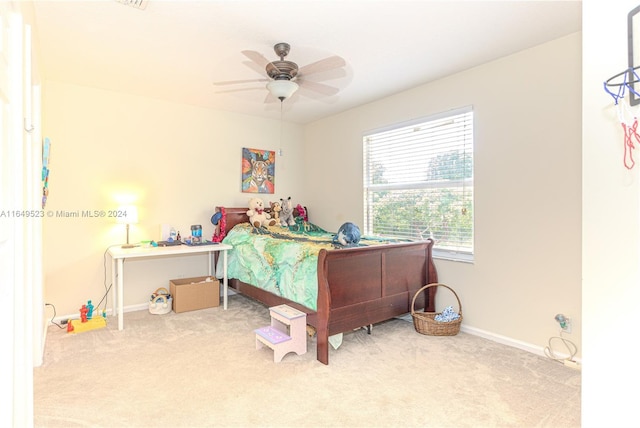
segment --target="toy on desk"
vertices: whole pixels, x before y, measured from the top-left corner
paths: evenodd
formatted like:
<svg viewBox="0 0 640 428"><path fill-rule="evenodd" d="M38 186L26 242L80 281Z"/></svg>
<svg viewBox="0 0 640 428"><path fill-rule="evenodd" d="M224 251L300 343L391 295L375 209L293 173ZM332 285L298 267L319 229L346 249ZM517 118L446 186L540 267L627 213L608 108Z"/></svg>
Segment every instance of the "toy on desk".
<svg viewBox="0 0 640 428"><path fill-rule="evenodd" d="M200 225L192 225L191 228L191 244L198 244L202 242L202 226Z"/></svg>

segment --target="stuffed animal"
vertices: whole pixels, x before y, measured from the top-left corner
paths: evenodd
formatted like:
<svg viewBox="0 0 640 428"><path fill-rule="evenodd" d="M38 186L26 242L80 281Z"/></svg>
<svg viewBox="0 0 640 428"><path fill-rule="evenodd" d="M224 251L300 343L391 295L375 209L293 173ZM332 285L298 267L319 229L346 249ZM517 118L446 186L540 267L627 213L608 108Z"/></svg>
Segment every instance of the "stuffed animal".
<svg viewBox="0 0 640 428"><path fill-rule="evenodd" d="M291 196L286 200L280 199L281 203L280 224L282 227L293 226L295 225L295 222L293 212L294 209L291 200Z"/></svg>
<svg viewBox="0 0 640 428"><path fill-rule="evenodd" d="M255 197L249 200L249 209L246 213L249 218L249 222L255 227L266 226L272 226L276 224L276 220L271 218L270 214L264 211L264 203L262 199Z"/></svg>
<svg viewBox="0 0 640 428"><path fill-rule="evenodd" d="M353 223L349 222L342 224L337 233L333 238L333 244L340 245L346 247L353 246L357 245L360 240L361 235L359 227Z"/></svg>
<svg viewBox="0 0 640 428"><path fill-rule="evenodd" d="M271 212L273 217L276 221L277 224L279 221L280 211L281 213L282 209L280 202L275 201L277 202L270 202Z"/></svg>
<svg viewBox="0 0 640 428"><path fill-rule="evenodd" d="M301 217L304 222L308 222L308 216L305 208L299 204L296 207L297 212L299 217Z"/></svg>

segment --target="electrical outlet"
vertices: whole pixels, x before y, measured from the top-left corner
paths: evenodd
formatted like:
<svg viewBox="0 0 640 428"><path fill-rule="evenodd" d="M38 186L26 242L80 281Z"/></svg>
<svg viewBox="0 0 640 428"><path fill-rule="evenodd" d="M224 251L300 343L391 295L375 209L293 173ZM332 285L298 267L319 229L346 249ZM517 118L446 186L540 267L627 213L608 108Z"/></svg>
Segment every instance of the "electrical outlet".
<svg viewBox="0 0 640 428"><path fill-rule="evenodd" d="M566 333L571 334L572 332L572 319L567 317L565 319L565 324L563 328L562 326L562 330Z"/></svg>

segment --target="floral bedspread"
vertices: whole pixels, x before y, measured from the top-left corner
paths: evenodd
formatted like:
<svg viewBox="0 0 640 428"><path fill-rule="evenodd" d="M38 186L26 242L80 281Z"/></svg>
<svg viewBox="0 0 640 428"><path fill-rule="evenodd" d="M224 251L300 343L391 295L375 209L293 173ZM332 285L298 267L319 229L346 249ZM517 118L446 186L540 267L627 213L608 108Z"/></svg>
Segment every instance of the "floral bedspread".
<svg viewBox="0 0 640 428"><path fill-rule="evenodd" d="M237 279L293 301L313 310L317 310L317 256L321 249L333 249L337 247L332 242L334 235L312 224L297 218L297 225L285 227L278 226L255 228L248 223L237 224L222 241L234 247L228 251L228 277ZM363 236L359 242L359 246L377 245L400 241L382 238Z"/></svg>

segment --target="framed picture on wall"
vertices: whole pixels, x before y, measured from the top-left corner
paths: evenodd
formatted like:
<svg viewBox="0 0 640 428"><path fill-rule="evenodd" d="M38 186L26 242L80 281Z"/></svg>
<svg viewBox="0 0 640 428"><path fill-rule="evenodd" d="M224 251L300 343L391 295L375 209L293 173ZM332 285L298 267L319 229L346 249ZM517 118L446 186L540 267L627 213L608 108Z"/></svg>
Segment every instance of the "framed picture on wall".
<svg viewBox="0 0 640 428"><path fill-rule="evenodd" d="M247 148L242 148L242 192L251 193L260 193L273 194L275 189L275 151L262 150Z"/></svg>

